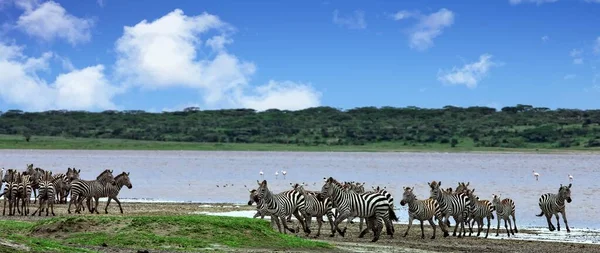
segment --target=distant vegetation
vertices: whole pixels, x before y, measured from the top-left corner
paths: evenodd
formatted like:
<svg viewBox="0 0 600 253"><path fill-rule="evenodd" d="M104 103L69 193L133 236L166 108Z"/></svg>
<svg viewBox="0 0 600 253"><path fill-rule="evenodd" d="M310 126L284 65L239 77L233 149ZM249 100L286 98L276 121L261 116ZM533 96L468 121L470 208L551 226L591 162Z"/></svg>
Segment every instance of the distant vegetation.
<svg viewBox="0 0 600 253"><path fill-rule="evenodd" d="M33 113L10 109L0 115L0 134L22 136L23 140L33 139L37 136L77 137L86 138L187 142L232 143L289 144L304 146L326 145L331 146L352 146L383 143L393 143L404 146L485 147L510 148L579 148L600 147L600 110L558 109L554 110L518 104L498 110L487 107L471 107L465 108L449 106L439 109L429 109L414 107L397 108L391 107L364 107L347 110L341 110L330 107L318 107L295 111L271 110L260 112L249 109L203 110L193 107L175 112L151 113L137 110L93 112L79 111L50 111Z"/></svg>

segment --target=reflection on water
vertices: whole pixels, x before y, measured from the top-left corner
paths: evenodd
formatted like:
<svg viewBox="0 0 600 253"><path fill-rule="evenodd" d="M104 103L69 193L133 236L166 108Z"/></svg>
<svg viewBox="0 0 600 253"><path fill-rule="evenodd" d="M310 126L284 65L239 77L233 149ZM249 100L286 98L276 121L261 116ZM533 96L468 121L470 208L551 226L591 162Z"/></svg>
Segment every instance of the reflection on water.
<svg viewBox="0 0 600 253"><path fill-rule="evenodd" d="M567 205L567 217L572 228L600 228L600 221L595 216L600 210L600 203L594 195L600 172L596 167L600 162L600 155L585 154L514 154L452 153L379 153L289 152L207 152L185 151L112 151L2 150L0 154L3 168L16 168L23 170L27 163L55 171L66 171L67 167L81 168L81 178L93 179L104 169L114 169L115 175L123 171L131 172L132 189L123 188L120 198L161 201L186 201L212 203L221 202L246 203L248 196L247 188L256 188L256 180L260 179L259 170L263 171L271 189L275 192L290 189L290 182L306 182L309 190L319 190L325 177L332 176L341 181L356 181L365 182L368 189L374 185L386 186L395 196L397 212L406 212L406 208L399 205L403 186L415 187L416 196L421 199L429 196L428 182L435 180L441 181L443 187L455 187L458 181L469 181L481 199L490 199L493 193L512 198L516 202L517 212L517 225L521 227L546 227L545 218L534 216L540 212L537 202L540 195L547 192L556 192L561 184L569 184L568 173L574 176L572 191L573 202ZM534 168L540 175L539 181L535 181L532 172ZM286 180L282 177L281 170L287 170ZM279 177L275 180L275 171L279 171Z"/></svg>

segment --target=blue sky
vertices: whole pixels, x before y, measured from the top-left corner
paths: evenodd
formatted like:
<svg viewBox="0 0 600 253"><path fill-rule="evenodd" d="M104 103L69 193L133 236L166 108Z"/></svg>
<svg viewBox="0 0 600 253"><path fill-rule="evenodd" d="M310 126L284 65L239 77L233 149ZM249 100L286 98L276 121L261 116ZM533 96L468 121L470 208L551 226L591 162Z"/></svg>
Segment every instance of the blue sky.
<svg viewBox="0 0 600 253"><path fill-rule="evenodd" d="M17 109L36 111L57 109L101 111L108 109L162 111L197 106L203 109L230 108L253 108L259 110L274 108L293 110L322 105L346 109L363 106L397 106L442 107L446 105L503 107L519 103L554 108L599 108L600 102L600 0L382 1L156 1L72 0L66 1L0 0L0 110Z"/></svg>

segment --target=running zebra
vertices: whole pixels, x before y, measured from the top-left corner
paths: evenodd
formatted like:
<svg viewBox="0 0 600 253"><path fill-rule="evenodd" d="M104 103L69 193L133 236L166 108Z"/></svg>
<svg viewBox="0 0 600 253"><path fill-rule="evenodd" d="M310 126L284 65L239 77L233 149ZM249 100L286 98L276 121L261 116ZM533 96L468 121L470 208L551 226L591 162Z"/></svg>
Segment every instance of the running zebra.
<svg viewBox="0 0 600 253"><path fill-rule="evenodd" d="M297 233L294 229L290 229L285 221L285 217L293 213L302 226L304 231L308 234L310 234L310 229L305 226L305 220L300 216L299 211L304 209L304 198L301 194L294 190L288 193L284 192L277 194L273 194L268 188L266 179L261 182L257 181L259 186L257 190L258 200L258 205L264 205L262 209L266 215L270 215L277 223L279 232L287 233L288 230L293 233ZM280 220L284 228L282 232L282 230L279 224Z"/></svg>
<svg viewBox="0 0 600 253"><path fill-rule="evenodd" d="M518 232L516 224L515 215L515 205L512 199L507 198L500 200L500 197L494 194L494 198L493 198L492 202L496 210L497 218L498 222L497 223L496 237L499 235L500 221L504 220L507 233L508 237L510 237L510 234L514 235L515 232L519 233ZM511 215L514 223L514 230L510 219ZM509 226L507 226L507 221L508 223ZM510 230L508 229L510 225Z"/></svg>
<svg viewBox="0 0 600 253"><path fill-rule="evenodd" d="M430 187L430 198L436 199L439 202L441 210L445 218L446 224L448 224L449 217L452 216L456 223L453 234L454 237L460 224L461 227L458 236L459 238L466 233L464 226L465 220L467 219L470 212L470 200L466 193L454 193L452 194L446 193L440 188L441 182L432 181L431 183L427 182Z"/></svg>
<svg viewBox="0 0 600 253"><path fill-rule="evenodd" d="M70 208L73 202L77 200L76 208L75 212L80 213L80 208L84 199L88 197L96 195L99 192L108 184L114 184L115 180L111 170L106 169L97 178L96 180L76 180L72 182L71 191L71 196L68 207L68 211L69 215L71 212ZM88 210L90 206L88 201Z"/></svg>
<svg viewBox="0 0 600 253"><path fill-rule="evenodd" d="M392 228L388 227L391 223L389 218L397 219L386 198L378 193L366 193L360 194L350 190L343 190L344 186L330 176L323 186L321 191L324 196L330 198L337 206L339 210L339 217L335 220L334 225L337 232L344 237L347 227L342 230L339 227L339 223L349 217L360 217L367 218L367 227L359 233L359 238L363 237L370 228L374 234L372 242L378 241L383 227L382 221L386 224L386 230L389 235L393 236Z"/></svg>
<svg viewBox="0 0 600 253"><path fill-rule="evenodd" d="M39 210L38 216L40 216L44 208L44 204L46 204L46 216L50 215L49 214L49 208L53 216L56 216L53 209L55 200L55 189L53 183L53 177L51 171L46 171L39 184L39 196L38 194L39 202L39 208L31 215L34 216Z"/></svg>
<svg viewBox="0 0 600 253"><path fill-rule="evenodd" d="M469 226L470 232L469 236L471 236L473 231L472 228L476 221L478 228L477 236L479 236L483 228L483 218L487 219L487 229L486 233L485 238L488 238L490 227L491 219L495 219L493 213L495 211L495 207L491 201L485 200L479 200L474 194L475 189L470 190L466 190L466 194L467 193L471 201L471 213L469 216L472 222L469 222Z"/></svg>
<svg viewBox="0 0 600 253"><path fill-rule="evenodd" d="M129 178L129 173L122 172L122 173L118 175L114 178L115 184L106 184L103 188L98 191L92 196L86 197L89 199L93 197L94 198L95 206L93 209L87 206L91 213L95 211L97 215L98 213L97 209L99 202L99 197L108 197L107 203L105 209L105 213L108 214L107 210L110 203L113 198L119 206L120 212L123 213L123 210L120 202L117 197L119 193L123 186L127 186L128 190L132 188L132 185Z"/></svg>
<svg viewBox="0 0 600 253"><path fill-rule="evenodd" d="M294 189L304 196L305 202L305 212L306 214L305 219L307 228L310 228L310 224L313 216L315 217L318 223L318 230L315 238L319 237L323 221L323 216L326 214L331 228L331 232L330 237L333 237L335 232L333 224L333 214L332 210L333 206L331 200L328 198L323 199L323 201L319 200L314 192L304 190L303 185L296 184Z"/></svg>
<svg viewBox="0 0 600 253"><path fill-rule="evenodd" d="M438 202L434 199L430 198L423 200L418 200L413 192L414 188L406 187L404 188L403 199L399 202L403 206L408 204L408 209L409 223L406 231L403 236L406 237L412 225L413 219L416 219L420 221L422 236L421 234L421 239L425 238L424 232L424 228L423 224L425 220L429 221L429 222L433 229L433 234L431 239L435 239L436 233L436 227L433 218L435 217L438 221L440 227L444 233L444 237L447 237L449 234L446 227L443 222L442 213Z"/></svg>
<svg viewBox="0 0 600 253"><path fill-rule="evenodd" d="M540 214L535 216L542 217L540 216L545 215L548 223L548 227L550 231L554 231L555 228L551 221L552 214L556 216L557 224L556 230L560 231L560 226L558 213L561 213L566 228L568 233L570 232L566 215L565 206L565 199L567 203L571 203L571 190L572 183L565 187L561 184L557 194L549 193L543 194L539 199L539 206L541 210Z"/></svg>

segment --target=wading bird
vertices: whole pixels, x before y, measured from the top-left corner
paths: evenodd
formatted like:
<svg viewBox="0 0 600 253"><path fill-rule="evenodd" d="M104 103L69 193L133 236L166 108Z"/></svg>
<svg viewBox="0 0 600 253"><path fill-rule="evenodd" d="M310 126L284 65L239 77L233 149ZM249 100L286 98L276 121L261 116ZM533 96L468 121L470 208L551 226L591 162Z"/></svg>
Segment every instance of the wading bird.
<svg viewBox="0 0 600 253"><path fill-rule="evenodd" d="M287 172L288 171L283 170L281 172L285 180Z"/></svg>
<svg viewBox="0 0 600 253"><path fill-rule="evenodd" d="M533 174L536 180L537 182L538 180L538 178L540 174L538 173L534 170L533 169Z"/></svg>
<svg viewBox="0 0 600 253"><path fill-rule="evenodd" d="M278 174L279 174L277 170L275 173L276 180L278 178Z"/></svg>
<svg viewBox="0 0 600 253"><path fill-rule="evenodd" d="M261 179L264 179L264 174L262 170L261 169L259 173L261 177Z"/></svg>
<svg viewBox="0 0 600 253"><path fill-rule="evenodd" d="M572 182L573 180L573 176L570 174L568 174L569 181Z"/></svg>

